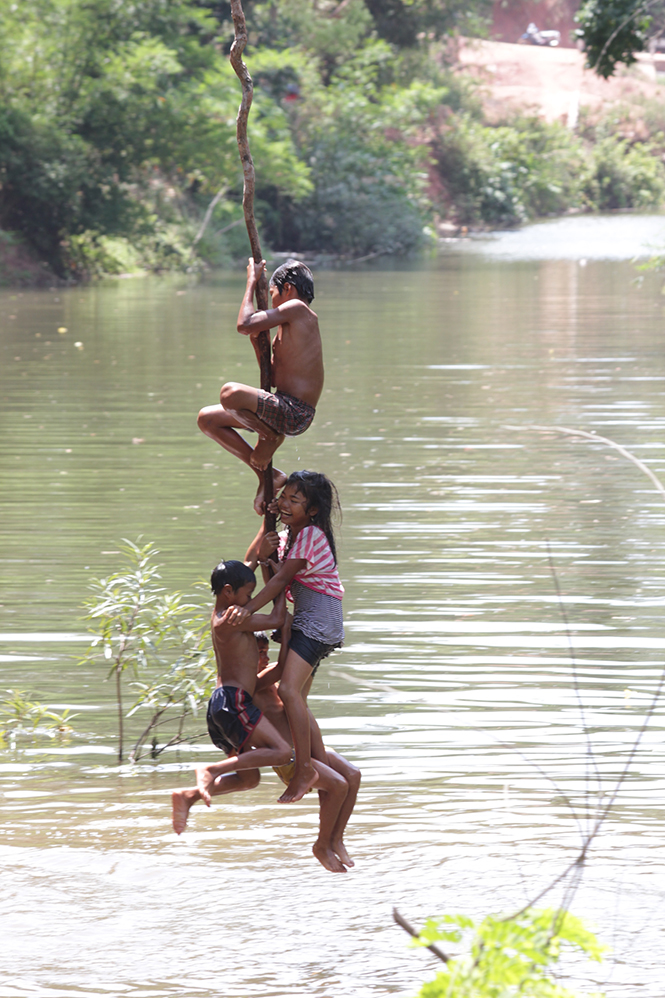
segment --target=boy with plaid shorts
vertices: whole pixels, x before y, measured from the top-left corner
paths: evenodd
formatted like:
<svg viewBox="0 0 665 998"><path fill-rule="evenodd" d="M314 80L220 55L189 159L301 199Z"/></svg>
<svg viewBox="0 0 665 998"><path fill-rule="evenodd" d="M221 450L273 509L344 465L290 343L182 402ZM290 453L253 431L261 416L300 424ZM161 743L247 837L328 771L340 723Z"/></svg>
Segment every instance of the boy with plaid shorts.
<svg viewBox="0 0 665 998"><path fill-rule="evenodd" d="M249 336L259 359L258 336L262 331L278 327L272 343L272 362L271 366L273 393L235 382L225 383L220 392L220 405L203 407L198 416L198 425L202 431L253 469L259 478L259 486L253 506L259 515L264 513L263 472L286 436L296 436L304 432L311 424L323 387L324 375L321 340L317 315L309 306L314 297L313 280L309 268L299 261L289 260L274 271L269 286L273 307L265 311L255 311L254 294L258 280L265 269L265 260L256 265L251 257L247 269L247 283L237 322L238 332ZM258 434L257 445L253 449L237 430L245 428ZM273 484L275 495L287 478L280 470L273 469Z"/></svg>

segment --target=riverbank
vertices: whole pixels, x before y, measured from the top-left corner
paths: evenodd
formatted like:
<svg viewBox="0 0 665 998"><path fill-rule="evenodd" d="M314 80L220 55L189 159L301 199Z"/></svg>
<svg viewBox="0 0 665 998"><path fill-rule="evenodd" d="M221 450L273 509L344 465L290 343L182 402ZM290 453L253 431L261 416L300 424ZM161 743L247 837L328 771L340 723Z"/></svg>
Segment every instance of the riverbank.
<svg viewBox="0 0 665 998"><path fill-rule="evenodd" d="M60 279L54 274L46 261L40 260L38 255L25 241L19 233L11 233L0 230L0 287L39 287L62 283Z"/></svg>
<svg viewBox="0 0 665 998"><path fill-rule="evenodd" d="M313 13L305 27L285 10L268 29L258 10L246 58L256 86L249 131L256 168L256 212L265 255L293 252L347 262L408 253L426 245L438 227L494 229L568 212L658 208L665 198L665 115L661 84L635 69L606 83L583 70L581 53L465 39L455 49L448 26L406 42L360 1ZM72 23L65 17L46 23L29 10L7 14L8 51L42 50L50 53L36 82L18 56L8 65L0 128L0 229L6 233L3 283L79 282L100 277L177 271L187 273L235 264L249 252L241 207L242 179L234 133L240 87L218 40L233 37L227 21L188 4L171 9L167 20L147 18L140 40L130 14L119 7L112 33L102 34L83 0L73 0L72 14L77 24L76 45L71 45Z"/></svg>

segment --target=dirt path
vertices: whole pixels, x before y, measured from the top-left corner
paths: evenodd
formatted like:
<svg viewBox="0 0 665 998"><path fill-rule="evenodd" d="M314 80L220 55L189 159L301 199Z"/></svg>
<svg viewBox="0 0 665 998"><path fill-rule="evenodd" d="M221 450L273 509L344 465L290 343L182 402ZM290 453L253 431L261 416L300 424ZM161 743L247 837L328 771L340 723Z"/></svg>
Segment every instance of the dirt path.
<svg viewBox="0 0 665 998"><path fill-rule="evenodd" d="M459 51L459 67L480 79L486 88L485 108L490 119L503 116L507 105L530 108L549 121L560 120L574 128L580 106L585 105L598 110L617 102L634 103L636 97L649 97L664 101L665 86L657 80L656 69L660 69L650 55L641 55L636 66L618 71L616 77L606 81L584 67L584 55L575 48L549 48L463 38Z"/></svg>

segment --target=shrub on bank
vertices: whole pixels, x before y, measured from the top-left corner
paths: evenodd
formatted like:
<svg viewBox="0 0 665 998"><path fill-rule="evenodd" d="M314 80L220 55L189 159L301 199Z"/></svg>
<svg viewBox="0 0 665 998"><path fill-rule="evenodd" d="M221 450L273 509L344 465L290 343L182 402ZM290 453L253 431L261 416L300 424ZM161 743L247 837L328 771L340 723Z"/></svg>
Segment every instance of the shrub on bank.
<svg viewBox="0 0 665 998"><path fill-rule="evenodd" d="M441 191L440 204L444 214L460 224L510 225L543 216L561 214L569 209L602 210L655 207L661 205L665 192L665 167L647 144L631 145L619 136L607 136L595 144L586 142L559 123L548 124L537 118L521 117L501 126L488 126L463 114L451 116L437 127L431 144L436 180Z"/></svg>
<svg viewBox="0 0 665 998"><path fill-rule="evenodd" d="M589 203L598 210L633 209L660 206L665 194L665 168L661 160L655 156L648 145L640 143L630 146L628 142L617 137L607 137L594 146L591 152L589 171L584 183L584 192Z"/></svg>
<svg viewBox="0 0 665 998"><path fill-rule="evenodd" d="M461 224L510 225L543 215L561 213L572 205L577 206L580 198L580 174L584 169L584 153L580 142L559 124L547 124L536 118L519 118L513 123L493 128L463 114L451 116L437 127L431 146L437 177L442 186L444 212Z"/></svg>

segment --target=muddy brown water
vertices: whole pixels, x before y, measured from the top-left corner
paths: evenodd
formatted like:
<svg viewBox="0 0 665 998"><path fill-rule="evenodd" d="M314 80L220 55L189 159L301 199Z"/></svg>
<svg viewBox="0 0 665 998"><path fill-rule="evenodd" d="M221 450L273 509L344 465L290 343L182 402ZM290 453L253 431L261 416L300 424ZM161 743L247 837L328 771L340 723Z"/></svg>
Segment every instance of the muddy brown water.
<svg viewBox="0 0 665 998"><path fill-rule="evenodd" d="M169 789L190 784L193 763L212 755L205 739L153 762L118 768L114 762L113 697L102 668L75 664L86 643L79 609L91 577L117 569L120 538L142 536L157 543L166 585L190 592L220 557L241 557L258 521L250 508L254 476L196 430L196 411L216 399L223 380L257 380L253 352L233 328L244 281L239 273L216 274L197 284L181 278L128 280L69 290L0 293L2 435L0 439L0 686L30 690L44 702L80 712L70 742L20 741L2 752L2 998L118 996L369 998L412 995L438 968L429 953L411 950L390 917L394 904L415 924L432 914L508 912L537 894L573 860L599 801L608 802L657 687L665 659L665 504L639 470L605 447L519 427L560 424L612 436L665 478L665 303L658 274L639 275L628 258L665 235L665 217L621 217L572 219L470 243L449 243L435 258L316 273L316 301L325 337L327 385L312 429L282 447L281 466L324 469L339 487L344 510L340 549L347 627L346 647L320 669L311 700L327 740L361 767L365 781L346 839L358 866L343 878L323 871L309 853L316 829L316 802L279 807L277 778L269 773L255 791L193 811L188 831L178 840L169 828ZM566 984L606 990L607 996L662 996L664 723L659 703L590 857L571 909L589 920L613 951L602 965L569 962ZM568 635L550 569L550 552L570 629ZM575 690L569 637L578 667ZM590 762L586 725L600 782Z"/></svg>

